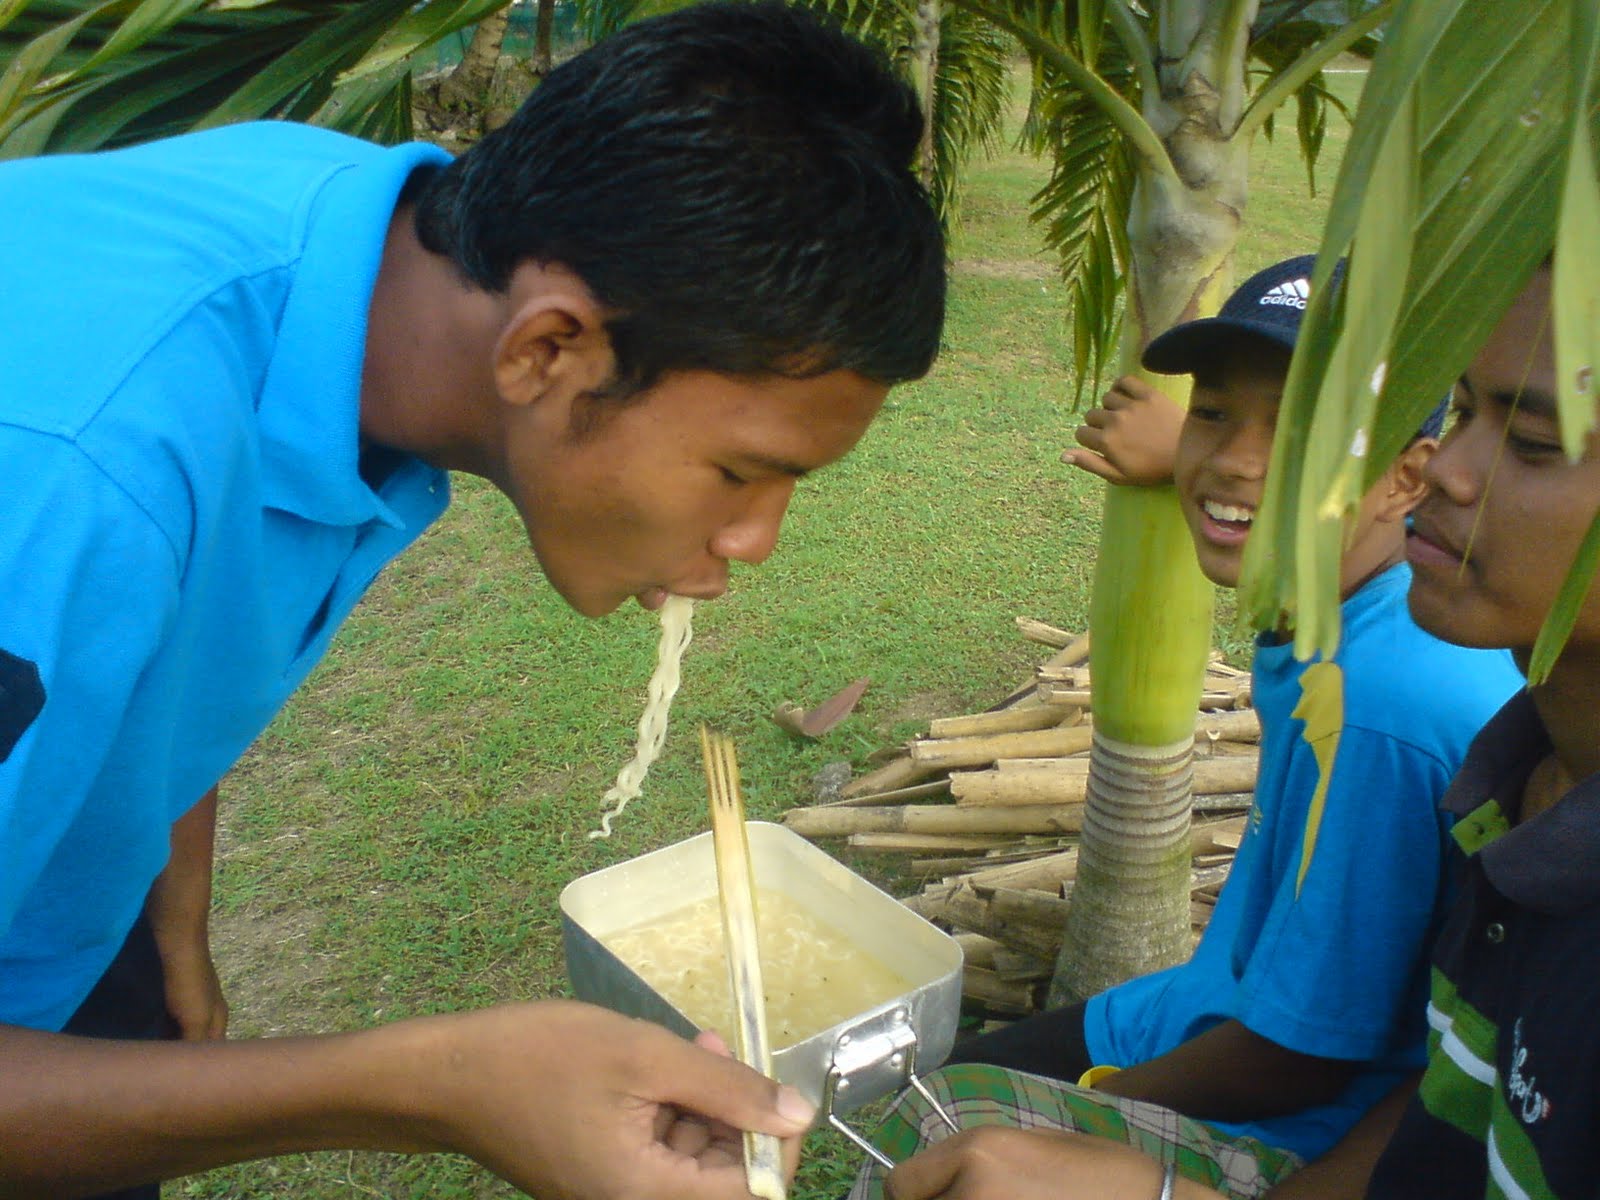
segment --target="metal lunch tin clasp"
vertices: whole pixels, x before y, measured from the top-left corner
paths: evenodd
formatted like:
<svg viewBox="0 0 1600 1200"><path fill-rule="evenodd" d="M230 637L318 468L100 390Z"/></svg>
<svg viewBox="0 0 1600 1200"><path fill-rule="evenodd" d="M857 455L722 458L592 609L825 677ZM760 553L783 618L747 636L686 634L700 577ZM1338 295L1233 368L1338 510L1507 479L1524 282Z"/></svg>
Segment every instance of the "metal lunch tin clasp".
<svg viewBox="0 0 1600 1200"><path fill-rule="evenodd" d="M915 1073L918 1040L908 1008L900 1006L871 1017L838 1036L823 1084L822 1111L828 1124L887 1169L897 1165L850 1126L836 1113L836 1104L853 1091L865 1089L878 1096L909 1086L918 1093L952 1132L960 1129Z"/></svg>

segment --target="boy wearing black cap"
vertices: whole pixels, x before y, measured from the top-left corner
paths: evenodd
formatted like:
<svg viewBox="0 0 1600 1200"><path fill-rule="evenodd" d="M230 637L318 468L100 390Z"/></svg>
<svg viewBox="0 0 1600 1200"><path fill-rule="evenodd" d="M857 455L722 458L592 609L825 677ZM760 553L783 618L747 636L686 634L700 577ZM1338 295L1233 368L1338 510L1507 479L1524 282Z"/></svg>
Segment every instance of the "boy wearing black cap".
<svg viewBox="0 0 1600 1200"><path fill-rule="evenodd" d="M1443 420L1443 406L1368 493L1349 532L1341 569L1343 640L1332 663L1302 664L1278 631L1260 635L1253 665L1253 696L1264 726L1259 777L1245 836L1209 927L1190 961L958 1046L952 1061L989 1063L1072 1082L1093 1065L1121 1068L1094 1083L1100 1091L1160 1105L1205 1122L1228 1137L1248 1136L1304 1162L1323 1153L1424 1060L1426 973L1423 952L1436 920L1444 830L1435 808L1473 735L1522 680L1507 654L1448 646L1417 627L1407 612L1406 520L1423 493L1422 473ZM1219 586L1236 587L1244 545L1263 492L1281 394L1309 288L1312 260L1303 256L1269 267L1242 284L1216 317L1180 325L1152 341L1142 359L1148 370L1195 376L1191 404L1175 427L1162 410L1173 402L1136 378L1121 380L1079 433L1106 468L1069 459L1106 478L1175 483L1204 573Z"/></svg>

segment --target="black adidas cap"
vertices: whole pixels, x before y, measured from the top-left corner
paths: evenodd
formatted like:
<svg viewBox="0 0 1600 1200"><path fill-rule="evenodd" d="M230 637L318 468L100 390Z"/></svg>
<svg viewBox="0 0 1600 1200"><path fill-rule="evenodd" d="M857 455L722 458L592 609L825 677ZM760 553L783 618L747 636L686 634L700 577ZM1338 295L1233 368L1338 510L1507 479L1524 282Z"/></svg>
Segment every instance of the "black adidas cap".
<svg viewBox="0 0 1600 1200"><path fill-rule="evenodd" d="M1188 374L1199 368L1216 350L1221 336L1234 333L1255 336L1293 350L1309 295L1314 256L1302 255L1279 262L1251 276L1225 302L1217 316L1176 325L1151 341L1145 348L1141 361L1146 369L1164 374ZM1448 393L1419 429L1418 436L1439 437L1448 409ZM1344 274L1345 262L1342 258L1334 267L1330 283L1336 287Z"/></svg>
<svg viewBox="0 0 1600 1200"><path fill-rule="evenodd" d="M1306 254L1280 262L1251 276L1227 299L1217 316L1176 325L1152 340L1141 355L1144 368L1164 374L1183 374L1192 372L1216 352L1220 335L1234 333L1258 336L1290 350L1294 347L1309 294L1314 257ZM1335 267L1335 282L1342 274L1343 260Z"/></svg>

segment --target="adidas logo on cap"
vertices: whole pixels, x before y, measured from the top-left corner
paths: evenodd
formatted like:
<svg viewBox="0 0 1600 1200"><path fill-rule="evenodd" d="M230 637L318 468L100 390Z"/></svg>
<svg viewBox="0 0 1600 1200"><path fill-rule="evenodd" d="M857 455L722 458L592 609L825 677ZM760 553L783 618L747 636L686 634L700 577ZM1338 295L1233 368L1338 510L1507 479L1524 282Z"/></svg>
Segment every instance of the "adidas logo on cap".
<svg viewBox="0 0 1600 1200"><path fill-rule="evenodd" d="M1290 306L1303 310L1306 306L1310 290L1308 278L1301 278L1276 285L1258 300L1258 305Z"/></svg>

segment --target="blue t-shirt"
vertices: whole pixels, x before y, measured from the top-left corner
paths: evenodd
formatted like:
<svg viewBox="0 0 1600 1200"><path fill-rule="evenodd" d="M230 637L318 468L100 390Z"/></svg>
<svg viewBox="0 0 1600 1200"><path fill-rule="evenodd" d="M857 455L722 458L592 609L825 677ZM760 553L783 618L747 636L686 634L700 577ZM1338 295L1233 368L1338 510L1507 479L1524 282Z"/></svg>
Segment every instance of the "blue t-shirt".
<svg viewBox="0 0 1600 1200"><path fill-rule="evenodd" d="M1126 1067L1155 1058L1229 1018L1295 1052L1367 1064L1336 1101L1283 1117L1217 1126L1314 1159L1339 1140L1361 1115L1425 1060L1428 944L1442 905L1446 823L1437 805L1478 729L1523 682L1507 652L1464 649L1438 640L1416 626L1406 605L1411 569L1402 563L1368 582L1342 605L1342 640L1334 659L1342 671L1343 722L1308 861L1303 854L1320 771L1296 711L1309 664L1294 660L1291 645L1259 642L1253 666L1253 696L1263 728L1259 776L1244 838L1206 931L1189 962L1121 985L1091 999L1085 1013L1085 1035L1094 1062Z"/></svg>
<svg viewBox="0 0 1600 1200"><path fill-rule="evenodd" d="M447 475L413 458L379 452L363 465L357 420L368 308L387 228L401 187L416 167L449 160L425 145L388 150L316 128L276 123L235 126L105 154L38 158L0 165L0 513L0 655L36 675L33 701L0 701L0 1022L60 1029L115 956L169 854L170 826L230 769L324 652L334 631L382 568L444 510Z"/></svg>

